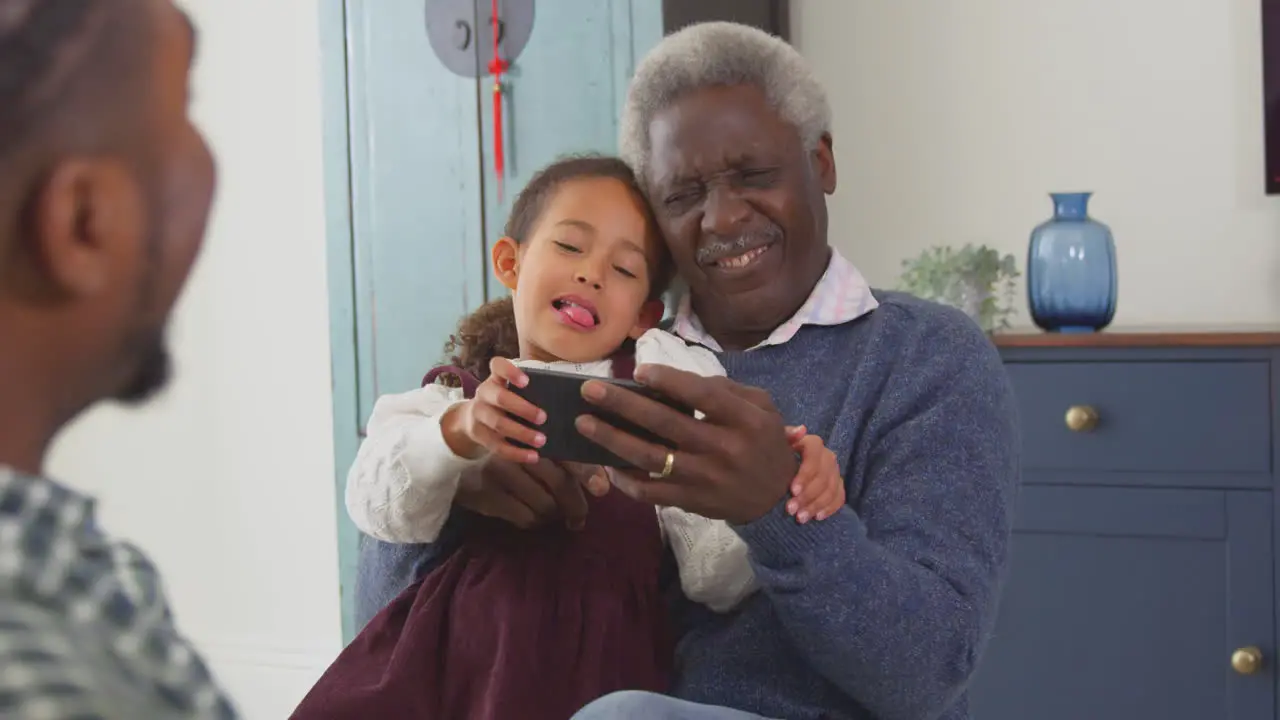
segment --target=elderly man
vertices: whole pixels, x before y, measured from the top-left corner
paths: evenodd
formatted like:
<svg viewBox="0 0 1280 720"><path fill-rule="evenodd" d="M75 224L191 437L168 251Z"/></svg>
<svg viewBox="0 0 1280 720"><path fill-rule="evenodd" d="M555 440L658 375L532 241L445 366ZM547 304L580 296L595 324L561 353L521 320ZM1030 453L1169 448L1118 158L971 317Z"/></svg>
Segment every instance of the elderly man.
<svg viewBox="0 0 1280 720"><path fill-rule="evenodd" d="M825 196L834 192L837 178L826 95L802 57L786 43L744 26L718 23L694 26L664 39L638 67L627 101L620 146L645 186L688 292L672 330L716 352L733 380L707 381L670 368L641 367L636 378L707 413L698 423L624 389L593 381L583 386L589 401L678 441L677 453L629 436L590 416L579 418L579 431L657 476L616 476L617 485L634 498L730 520L746 543L763 591L735 614L721 616L688 606L673 693L684 701L633 693L605 697L579 717L709 718L742 716L708 706L731 706L758 716L908 719L969 717L964 693L992 627L1007 554L1011 512L1019 471L1014 399L996 351L976 326L958 312L897 294L869 290L855 269L829 245ZM838 454L845 479L849 506L825 522L798 524L785 512L788 483L797 465L780 432L783 424L804 424Z"/></svg>
<svg viewBox="0 0 1280 720"><path fill-rule="evenodd" d="M169 367L164 337L168 317L201 245L214 185L211 154L187 115L188 79L195 39L190 22L169 0L0 0L0 710L3 718L93 718L111 720L154 718L234 718L235 712L198 656L175 627L154 566L135 547L108 539L97 527L92 500L43 476L46 450L59 429L100 399L139 402L164 385Z"/></svg>
<svg viewBox="0 0 1280 720"><path fill-rule="evenodd" d="M577 419L580 432L651 473L613 477L620 490L640 500L730 521L746 543L762 590L730 615L683 603L673 698L632 692L606 696L581 711L579 718L878 718L882 720L967 719L966 688L992 628L1004 568L1019 467L1013 395L996 351L977 326L959 312L902 295L870 290L855 268L828 244L826 197L837 187L829 107L823 90L800 55L784 42L744 26L718 23L693 26L664 39L638 67L625 108L621 147L643 183L687 290L671 331L718 354L732 379L705 379L669 368L640 367L636 378L706 413L699 422L616 386L594 381L582 385L587 400L678 442L674 454L587 416ZM575 480L547 463L528 472L496 461L462 486L456 504L523 525L561 513L573 523L587 508ZM784 439L783 425L803 424L837 454L846 483L848 507L822 522L797 523L785 510L798 462ZM366 618L449 551L448 527L435 546L368 545L361 590Z"/></svg>

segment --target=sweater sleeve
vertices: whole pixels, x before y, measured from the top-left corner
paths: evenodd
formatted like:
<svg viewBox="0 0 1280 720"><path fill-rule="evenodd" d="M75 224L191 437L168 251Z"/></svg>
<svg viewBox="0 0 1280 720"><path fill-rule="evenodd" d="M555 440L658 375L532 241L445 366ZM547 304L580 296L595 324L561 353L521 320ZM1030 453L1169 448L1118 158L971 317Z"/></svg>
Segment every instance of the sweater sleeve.
<svg viewBox="0 0 1280 720"><path fill-rule="evenodd" d="M997 352L986 336L967 318L948 311L935 315L906 337L900 354L870 412L863 435L843 471L862 474L862 495L827 521L799 525L789 520L781 503L759 520L736 528L748 544L758 580L791 639L816 670L881 720L917 720L936 717L950 707L967 686L991 632L1006 561L1019 471L1020 446L1012 388Z"/></svg>
<svg viewBox="0 0 1280 720"><path fill-rule="evenodd" d="M376 403L367 425L367 435L348 474L344 503L354 525L362 532L379 540L394 543L427 543L435 541L447 519L462 474L480 466L487 457L471 459L456 456L445 442L439 420L448 408L463 401L462 389L433 384L404 393L382 396Z"/></svg>

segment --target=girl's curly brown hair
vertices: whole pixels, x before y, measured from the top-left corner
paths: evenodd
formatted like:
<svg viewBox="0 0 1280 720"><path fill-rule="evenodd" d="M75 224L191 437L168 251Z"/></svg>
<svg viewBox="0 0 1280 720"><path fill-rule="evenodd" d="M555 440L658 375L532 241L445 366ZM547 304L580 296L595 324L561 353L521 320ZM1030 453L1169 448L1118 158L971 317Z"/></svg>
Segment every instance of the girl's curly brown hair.
<svg viewBox="0 0 1280 720"><path fill-rule="evenodd" d="M619 180L632 192L642 208L647 225L654 234L658 232L656 219L631 168L619 158L600 155L578 155L562 158L536 173L515 200L503 233L518 244L526 241L553 195L565 183L572 180L605 178ZM518 358L519 348L512 297L508 296L484 304L460 321L456 331L445 344L444 353L451 364L483 380L489 375L489 361L495 357ZM649 299L659 299L672 279L675 266L665 249L660 255L659 265L652 271Z"/></svg>

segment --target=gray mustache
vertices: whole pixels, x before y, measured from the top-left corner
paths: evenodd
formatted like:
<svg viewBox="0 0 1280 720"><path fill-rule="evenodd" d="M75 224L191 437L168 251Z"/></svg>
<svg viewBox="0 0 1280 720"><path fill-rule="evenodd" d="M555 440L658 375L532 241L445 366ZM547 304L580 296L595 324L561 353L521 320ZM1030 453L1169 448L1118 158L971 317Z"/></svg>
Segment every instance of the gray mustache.
<svg viewBox="0 0 1280 720"><path fill-rule="evenodd" d="M705 263L713 258L736 255L750 248L771 243L781 239L782 234L780 228L774 226L765 230L757 231L738 236L732 239L723 239L713 240L698 248L695 255L696 260L700 263Z"/></svg>

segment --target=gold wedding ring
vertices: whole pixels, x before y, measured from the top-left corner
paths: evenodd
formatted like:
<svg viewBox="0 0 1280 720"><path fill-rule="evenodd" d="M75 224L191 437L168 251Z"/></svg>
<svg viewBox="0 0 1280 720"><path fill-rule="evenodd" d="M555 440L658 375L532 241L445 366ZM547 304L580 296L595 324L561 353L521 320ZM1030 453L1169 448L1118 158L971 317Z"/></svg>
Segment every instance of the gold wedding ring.
<svg viewBox="0 0 1280 720"><path fill-rule="evenodd" d="M653 478L666 478L670 476L673 470L675 458L674 452L667 452L664 466L661 472L651 472L650 475Z"/></svg>

